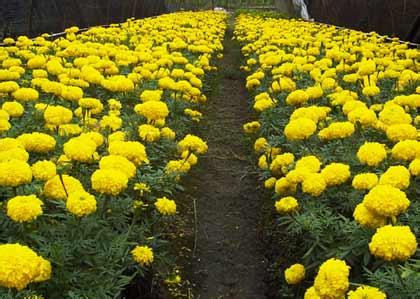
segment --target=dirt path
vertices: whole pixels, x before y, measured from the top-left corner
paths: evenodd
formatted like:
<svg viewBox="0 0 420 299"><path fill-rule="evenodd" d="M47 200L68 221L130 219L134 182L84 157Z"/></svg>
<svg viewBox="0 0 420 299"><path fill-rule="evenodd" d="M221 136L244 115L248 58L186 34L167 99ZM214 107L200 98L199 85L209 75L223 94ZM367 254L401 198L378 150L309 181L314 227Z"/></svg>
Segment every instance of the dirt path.
<svg viewBox="0 0 420 299"><path fill-rule="evenodd" d="M198 225L197 244L195 259L192 264L192 279L195 285L194 298L206 299L211 298L264 298L264 285L263 281L265 270L264 258L260 246L261 200L256 189L257 179L249 173L250 163L246 159L248 145L244 144L242 125L249 117L246 92L243 79L239 71L240 61L239 43L232 41L233 21L231 23L224 42L224 57L220 62L214 90L208 101L207 118L202 125L201 135L208 141L209 149L207 156L201 159L199 169L189 181L189 186L194 186L195 190L189 194L196 201Z"/></svg>

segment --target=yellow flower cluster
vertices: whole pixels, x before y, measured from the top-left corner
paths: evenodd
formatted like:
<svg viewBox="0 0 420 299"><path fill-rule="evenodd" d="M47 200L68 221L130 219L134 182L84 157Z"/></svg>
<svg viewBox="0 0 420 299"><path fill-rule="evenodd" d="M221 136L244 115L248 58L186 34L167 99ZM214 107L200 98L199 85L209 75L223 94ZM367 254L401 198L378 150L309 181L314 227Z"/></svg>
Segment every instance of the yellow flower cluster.
<svg viewBox="0 0 420 299"><path fill-rule="evenodd" d="M316 230L302 220L318 218L315 206L323 208L326 204L336 219L348 218L347 209L353 209L353 218L360 225L377 230L378 237L370 245L371 253L382 258L387 255L411 257L417 246L408 232L401 232L401 246L396 245L399 239L391 233L378 233L390 223L397 223L399 214L408 213L401 221L408 222L414 221L409 208L417 192L413 186L420 172L420 145L418 132L420 99L420 78L419 49L410 49L407 44L394 39L388 41L373 32L368 34L352 30L343 30L332 26L292 19L268 18L246 13L236 17L235 38L240 44L244 61L241 67L246 76L246 87L254 97L253 107L258 113L256 118L244 124L244 131L254 139L254 147L265 188L274 190L276 199L281 196L274 205L279 214L298 213L285 216L293 223L308 230L309 234L318 235ZM306 291L305 298L345 298L349 284L348 279L349 271L344 261L330 260L323 264L313 286ZM349 298L386 298L385 294L373 287L361 287L348 293ZM330 244L319 250L328 256L336 253L336 245ZM351 230L343 233L343 238L350 240ZM307 204L309 196L318 198ZM307 252L312 253L313 248L308 245ZM296 232L291 230L290 235L296 238ZM418 203L410 209L417 210Z"/></svg>
<svg viewBox="0 0 420 299"><path fill-rule="evenodd" d="M66 202L66 207L70 212L78 217L82 217L83 216L88 215L96 211L97 207L97 203L95 197L92 195L84 191L77 191L70 194Z"/></svg>
<svg viewBox="0 0 420 299"><path fill-rule="evenodd" d="M131 252L133 259L138 263L143 266L147 266L151 264L153 262L154 258L153 250L150 247L146 246L136 246Z"/></svg>
<svg viewBox="0 0 420 299"><path fill-rule="evenodd" d="M23 290L29 283L44 281L50 279L51 271L51 266L50 262L41 257L28 247L20 244L2 244L0 247L0 285L7 288L14 288L18 290Z"/></svg>
<svg viewBox="0 0 420 299"><path fill-rule="evenodd" d="M356 290L348 292L348 299L361 299L365 298L374 299L386 299L387 297L385 293L381 291L377 288L369 286L361 286L356 289Z"/></svg>
<svg viewBox="0 0 420 299"><path fill-rule="evenodd" d="M344 261L337 259L333 258L326 261L321 265L317 275L316 276L314 282L314 290L320 298L343 298L349 286L349 281L348 279L350 271L350 267Z"/></svg>
<svg viewBox="0 0 420 299"><path fill-rule="evenodd" d="M31 39L22 36L15 40L8 37L0 52L0 188L4 193L16 195L5 202L3 211L6 221L2 221L2 233L17 238L15 221L35 228L23 231L25 240L38 240L38 232L45 232L42 243L69 242L75 235L56 232L66 225L84 224L89 234L111 239L125 233L129 234L126 241L144 237L137 234L140 230L156 238L164 238L161 225L141 228L156 218L156 210L163 215L174 215L177 211L176 201L161 196L173 193L176 186L174 182L198 163L199 155L206 153L209 147L200 137L190 134L194 126L189 119L198 122L203 116L201 110L207 99L203 90L206 73L216 70L213 58L220 57L228 15L221 12L203 11L199 12L182 12L138 20L130 19L123 23L102 27L93 27L81 33L77 27L68 28L64 36L51 38L45 35ZM39 276L49 273L47 267L21 249L1 244L0 269L0 286L21 289L31 282L43 280ZM60 271L79 270L77 277L93 275L104 265L90 265L89 269L76 269L74 263L79 257L69 257ZM134 260L144 266L151 265L154 252L148 247L135 247L132 253ZM136 229L127 228L134 203L140 201L144 203L141 207L143 221L134 222ZM112 281L129 266L130 259L124 257L117 263L122 269L107 274ZM62 277L66 277L66 273L58 273L54 286L63 285ZM110 213L114 219L121 219L121 225L116 226L106 218ZM100 226L93 224L95 217L101 218ZM73 293L69 284L66 293ZM106 206L110 202L119 208ZM89 259L89 264L100 259Z"/></svg>
<svg viewBox="0 0 420 299"><path fill-rule="evenodd" d="M415 253L417 249L417 244L416 237L408 226L395 226L387 225L379 228L373 236L371 241L369 244L369 249L372 254L377 257L383 259L387 261L404 261L411 257Z"/></svg>
<svg viewBox="0 0 420 299"><path fill-rule="evenodd" d="M301 264L295 264L291 266L284 271L284 275L287 283L291 285L294 285L300 283L305 277L305 267Z"/></svg>
<svg viewBox="0 0 420 299"><path fill-rule="evenodd" d="M36 195L29 195L27 196L17 196L8 200L7 205L7 214L13 221L20 222L30 222L34 220L43 213L42 207L43 203Z"/></svg>
<svg viewBox="0 0 420 299"><path fill-rule="evenodd" d="M172 215L176 213L176 204L174 200L171 200L165 197L161 198L158 198L155 203L155 206L158 211L163 215Z"/></svg>

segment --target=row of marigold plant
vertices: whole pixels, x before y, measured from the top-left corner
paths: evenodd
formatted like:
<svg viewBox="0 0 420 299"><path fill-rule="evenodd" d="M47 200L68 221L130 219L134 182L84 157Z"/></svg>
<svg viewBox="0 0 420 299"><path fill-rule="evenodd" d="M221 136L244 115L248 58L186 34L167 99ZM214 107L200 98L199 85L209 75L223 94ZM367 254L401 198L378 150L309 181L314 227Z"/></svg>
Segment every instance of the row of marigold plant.
<svg viewBox="0 0 420 299"><path fill-rule="evenodd" d="M418 138L420 95L420 51L394 39L387 39L374 33L365 33L312 22L261 17L257 15L242 14L236 18L235 38L239 41L244 59L242 70L247 74L246 86L253 98L252 105L256 119L244 124L244 130L252 140L263 185L272 192L273 210L277 215L273 230L282 234L278 258L289 262L278 262L277 285L277 296L284 298L373 298L416 298L420 290L419 255L417 248L420 218L419 188L420 160L420 145ZM281 257L282 252L293 253L288 259Z"/></svg>
<svg viewBox="0 0 420 299"><path fill-rule="evenodd" d="M0 54L0 298L119 298L132 280L150 277L154 280L177 284L181 279L176 270L176 261L170 241L178 205L173 197L182 189L180 180L207 150L206 142L192 133L203 115L200 111L206 101L205 90L205 74L216 69L212 64L217 55L220 59L226 22L226 14L214 12L182 12L140 20L131 19L124 23L92 28L81 33L77 27L68 28L63 37L53 38L47 34L31 39L25 36L6 38Z"/></svg>

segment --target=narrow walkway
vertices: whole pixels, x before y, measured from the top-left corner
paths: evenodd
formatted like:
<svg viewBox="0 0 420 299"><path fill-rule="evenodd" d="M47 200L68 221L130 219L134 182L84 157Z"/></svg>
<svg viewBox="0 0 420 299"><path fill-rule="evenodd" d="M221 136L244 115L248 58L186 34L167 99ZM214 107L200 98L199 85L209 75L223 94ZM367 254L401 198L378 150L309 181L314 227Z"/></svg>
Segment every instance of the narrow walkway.
<svg viewBox="0 0 420 299"><path fill-rule="evenodd" d="M200 160L200 170L189 183L197 189L190 195L195 197L197 205L198 230L196 259L193 263L193 278L195 285L194 298L206 299L221 298L231 298L252 299L264 298L264 285L263 281L265 269L258 233L261 216L261 201L256 190L257 182L256 178L247 173L250 165L246 158L246 150L247 146L244 142L242 127L243 123L249 118L247 100L247 94L239 69L241 58L239 43L231 40L233 32L233 19L224 42L224 57L219 64L218 77L215 86L218 90L214 90L208 101L207 120L204 124L203 137L207 140L209 147L209 154Z"/></svg>

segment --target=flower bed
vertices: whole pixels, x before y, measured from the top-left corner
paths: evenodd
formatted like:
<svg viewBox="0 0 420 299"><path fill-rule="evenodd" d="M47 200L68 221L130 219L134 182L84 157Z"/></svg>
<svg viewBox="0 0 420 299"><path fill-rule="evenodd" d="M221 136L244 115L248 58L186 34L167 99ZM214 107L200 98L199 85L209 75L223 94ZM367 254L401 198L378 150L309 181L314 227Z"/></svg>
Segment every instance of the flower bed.
<svg viewBox="0 0 420 299"><path fill-rule="evenodd" d="M281 251L294 253L286 263L281 263L277 296L296 298L385 298L385 293L391 298L415 298L419 290L420 277L417 272L419 261L416 238L419 234L420 206L419 201L420 145L418 138L420 95L420 52L396 41L390 41L373 33L337 29L331 26L301 21L267 18L243 14L238 17L235 32L246 61L242 68L247 74L246 85L254 98L251 104L256 113L256 120L244 124L244 130L252 137L263 184L273 195L273 207L279 215L274 228L268 228L283 234L284 239L277 258L281 258Z"/></svg>
<svg viewBox="0 0 420 299"><path fill-rule="evenodd" d="M226 23L226 14L213 12L182 12L141 20L129 20L123 24L92 28L84 32L75 27L66 30L66 36L52 40L46 35L31 40L26 37L4 40L5 46L0 49L0 205L0 297L5 298L28 298L35 295L50 298L118 298L132 280L180 282L170 242L176 208L175 192L182 190L180 179L197 163L199 156L207 151L207 143L193 133L201 116L200 110L207 100L203 92L206 73L215 70L212 61L221 50Z"/></svg>

